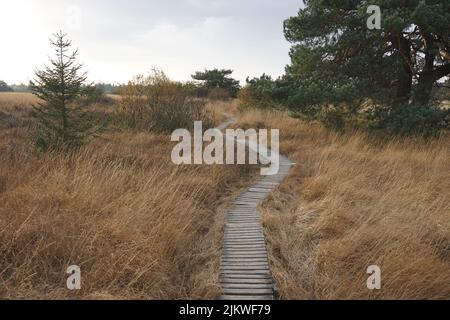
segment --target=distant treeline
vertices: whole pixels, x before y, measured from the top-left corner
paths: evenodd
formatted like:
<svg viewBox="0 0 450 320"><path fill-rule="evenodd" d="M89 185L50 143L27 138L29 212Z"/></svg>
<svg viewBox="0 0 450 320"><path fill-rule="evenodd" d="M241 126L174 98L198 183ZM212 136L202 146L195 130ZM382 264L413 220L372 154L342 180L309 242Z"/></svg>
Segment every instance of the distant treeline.
<svg viewBox="0 0 450 320"><path fill-rule="evenodd" d="M0 81L0 92L10 92L14 90L9 86L8 87L7 83L1 80Z"/></svg>
<svg viewBox="0 0 450 320"><path fill-rule="evenodd" d="M5 81L1 80L0 81L0 92L30 92L32 91L30 85L23 84L14 84L8 85ZM105 93L110 94L115 94L119 92L120 88L124 86L124 85L117 84L103 83L97 83L93 85L97 89Z"/></svg>

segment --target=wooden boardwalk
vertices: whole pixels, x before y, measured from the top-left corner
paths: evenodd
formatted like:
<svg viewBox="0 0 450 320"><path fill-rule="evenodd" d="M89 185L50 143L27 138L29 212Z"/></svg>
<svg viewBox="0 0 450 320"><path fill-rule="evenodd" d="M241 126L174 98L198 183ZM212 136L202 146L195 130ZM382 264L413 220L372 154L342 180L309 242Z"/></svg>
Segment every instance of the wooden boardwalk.
<svg viewBox="0 0 450 320"><path fill-rule="evenodd" d="M288 174L293 164L287 158L280 156L280 170L278 174L273 176L263 176L251 187L236 199L233 206L227 213L227 219L225 229L224 240L220 271L220 281L222 289L221 300L274 300L274 286L269 267L268 256L261 221L261 215L258 208L261 203L270 193L274 191Z"/></svg>

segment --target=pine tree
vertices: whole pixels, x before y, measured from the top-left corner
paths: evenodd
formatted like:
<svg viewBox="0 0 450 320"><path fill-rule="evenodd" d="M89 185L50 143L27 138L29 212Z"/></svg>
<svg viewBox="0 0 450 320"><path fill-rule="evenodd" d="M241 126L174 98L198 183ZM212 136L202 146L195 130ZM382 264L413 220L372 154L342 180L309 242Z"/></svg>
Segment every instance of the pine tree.
<svg viewBox="0 0 450 320"><path fill-rule="evenodd" d="M204 87L211 89L217 88L226 90L231 97L236 97L240 89L239 81L229 77L233 72L233 70L229 70L221 69L223 70L216 69L211 70L206 70L203 72L196 72L196 74L191 76L193 79L199 81L203 83Z"/></svg>
<svg viewBox="0 0 450 320"><path fill-rule="evenodd" d="M95 132L93 123L88 118L88 114L83 110L85 106L81 101L90 85L86 83L87 77L86 73L81 73L82 64L77 63L78 50L69 53L72 42L66 39L66 34L59 32L51 42L55 49L55 58L50 60L50 66L44 65L43 70L35 70L36 80L30 82L32 92L43 101L34 107L33 115L37 122L37 129L32 135L32 141L36 148L41 151L47 151L78 148L84 144L87 138Z"/></svg>

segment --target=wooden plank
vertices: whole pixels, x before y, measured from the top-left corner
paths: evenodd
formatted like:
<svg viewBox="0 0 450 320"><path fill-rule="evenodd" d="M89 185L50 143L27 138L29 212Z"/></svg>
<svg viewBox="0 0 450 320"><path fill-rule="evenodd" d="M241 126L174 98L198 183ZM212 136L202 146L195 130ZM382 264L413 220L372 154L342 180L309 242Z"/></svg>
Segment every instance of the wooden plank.
<svg viewBox="0 0 450 320"><path fill-rule="evenodd" d="M224 239L224 248L227 249L233 247L242 247L240 246L247 247L261 247L265 249L266 247L266 243L262 240L253 241L249 240L240 240Z"/></svg>
<svg viewBox="0 0 450 320"><path fill-rule="evenodd" d="M231 260L243 259L247 257L246 256L234 255L223 255L222 258L222 260L226 261ZM248 258L249 259L268 259L266 255L260 254L262 255L253 255Z"/></svg>
<svg viewBox="0 0 450 320"><path fill-rule="evenodd" d="M272 280L268 279L245 279L233 278L235 279L228 278L224 278L220 280L223 285L231 284L234 285L242 284L246 284L265 285L270 285L273 289L273 284Z"/></svg>
<svg viewBox="0 0 450 320"><path fill-rule="evenodd" d="M269 263L268 259L257 259L251 260L233 259L222 259L221 262L221 266L222 264L225 265L241 264L254 265L269 265Z"/></svg>
<svg viewBox="0 0 450 320"><path fill-rule="evenodd" d="M235 259L244 258L253 259L257 258L266 259L268 258L266 253L260 253L258 254L254 253L250 254L238 253L228 253L230 254L223 253L222 255L222 259Z"/></svg>
<svg viewBox="0 0 450 320"><path fill-rule="evenodd" d="M247 279L272 279L270 272L264 270L260 271L248 270L220 270L220 275L224 278L233 278L230 276L240 276L236 278Z"/></svg>
<svg viewBox="0 0 450 320"><path fill-rule="evenodd" d="M260 216L252 215L248 216L242 215L229 215L228 218L229 220L236 219L248 219L259 220L257 221L261 220L261 218Z"/></svg>
<svg viewBox="0 0 450 320"><path fill-rule="evenodd" d="M251 231L262 231L262 227L260 223L251 224L247 224L243 225L227 223L227 224L224 230L227 231L240 231L244 230Z"/></svg>
<svg viewBox="0 0 450 320"><path fill-rule="evenodd" d="M260 223L244 224L246 225L240 224L227 223L226 226L228 228L242 228L242 227L250 229L262 228L261 224Z"/></svg>
<svg viewBox="0 0 450 320"><path fill-rule="evenodd" d="M245 199L250 200L255 200L255 199L259 201L266 198L268 195L268 193L262 194L264 193L250 193L248 194L242 195L236 198L237 199L241 200Z"/></svg>
<svg viewBox="0 0 450 320"><path fill-rule="evenodd" d="M258 201L267 197L267 194L261 194L263 193L258 194L254 193L251 193L247 194L237 197L236 200L256 200Z"/></svg>
<svg viewBox="0 0 450 320"><path fill-rule="evenodd" d="M261 198L265 198L270 193L268 192L248 192L246 193L241 195L237 197L237 199L248 198L257 198L259 201Z"/></svg>
<svg viewBox="0 0 450 320"><path fill-rule="evenodd" d="M257 251L248 251L242 252L238 250L234 250L236 251L228 251L228 252L223 254L222 257L237 257L243 254L243 252L246 256L257 257L267 257L267 251L263 250Z"/></svg>
<svg viewBox="0 0 450 320"><path fill-rule="evenodd" d="M227 218L252 218L260 220L261 219L261 215L260 214L248 213L235 213L237 212L228 214ZM255 224L259 224L259 222L255 222Z"/></svg>
<svg viewBox="0 0 450 320"><path fill-rule="evenodd" d="M228 247L224 247L223 252L228 253L235 253L250 254L252 253L265 254L267 255L266 247L264 246L237 246L235 245L231 246L231 245Z"/></svg>
<svg viewBox="0 0 450 320"><path fill-rule="evenodd" d="M238 248L242 246L245 247L260 247L264 249L266 249L266 245L264 241L252 242L254 241L247 241L245 242L241 241L225 240L224 243L223 249L226 250L234 247Z"/></svg>
<svg viewBox="0 0 450 320"><path fill-rule="evenodd" d="M237 272L232 273L231 272L227 273L221 273L220 277L221 281L230 281L239 279L242 280L268 280L272 281L270 274L257 274L253 273Z"/></svg>
<svg viewBox="0 0 450 320"><path fill-rule="evenodd" d="M241 218L254 219L261 220L261 216L260 215L248 214L231 214L226 218L231 219L236 219Z"/></svg>
<svg viewBox="0 0 450 320"><path fill-rule="evenodd" d="M226 230L224 234L235 235L246 235L253 236L255 235L262 236L264 233L260 230L249 231L247 232L240 230Z"/></svg>
<svg viewBox="0 0 450 320"><path fill-rule="evenodd" d="M229 294L234 295L273 295L273 289L269 288L257 289L244 289L228 288L224 288L224 294L227 295Z"/></svg>
<svg viewBox="0 0 450 320"><path fill-rule="evenodd" d="M224 234L224 238L230 237L241 238L263 238L264 240L264 236L262 232L258 233L257 232L253 233L240 232L236 233L228 232Z"/></svg>
<svg viewBox="0 0 450 320"><path fill-rule="evenodd" d="M254 230L250 231L240 230L227 230L226 229L225 234L236 235L263 235L263 234L262 230Z"/></svg>
<svg viewBox="0 0 450 320"><path fill-rule="evenodd" d="M236 236L242 235L246 235L251 237L258 236L262 237L263 236L263 232L261 230L257 231L252 231L242 230L238 231L228 230L226 232L225 230L225 235L238 235Z"/></svg>
<svg viewBox="0 0 450 320"><path fill-rule="evenodd" d="M271 290L271 294L273 294L273 285L271 284L224 284L223 283L222 288L227 290L227 289L231 291L232 290L241 289L252 290L252 289L256 290L260 290L264 289L267 290Z"/></svg>
<svg viewBox="0 0 450 320"><path fill-rule="evenodd" d="M235 228L233 229L229 228L224 230L225 233L236 234L261 234L262 236L263 232L262 229L250 229L248 230L244 228L237 229Z"/></svg>
<svg viewBox="0 0 450 320"><path fill-rule="evenodd" d="M238 281L244 281L249 283L258 282L258 281L262 283L264 282L268 282L272 283L272 279L270 275L258 274L233 274L227 273L229 274L222 274L220 275L220 279L221 283L232 283Z"/></svg>
<svg viewBox="0 0 450 320"><path fill-rule="evenodd" d="M248 260L251 261L262 260L266 262L268 261L268 257L266 256L254 256L240 255L236 255L232 256L228 255L229 256L222 255L221 260L224 261L244 261Z"/></svg>
<svg viewBox="0 0 450 320"><path fill-rule="evenodd" d="M237 197L237 198L254 197L262 198L267 197L267 195L271 192L265 191L249 191L247 192L242 194Z"/></svg>
<svg viewBox="0 0 450 320"><path fill-rule="evenodd" d="M273 300L273 296L267 295L263 296L251 295L246 296L232 295L222 295L220 298L221 300L232 301L246 300L249 301L266 301Z"/></svg>
<svg viewBox="0 0 450 320"><path fill-rule="evenodd" d="M240 267L245 268L240 270L245 270L250 269L250 267L254 269L268 269L270 265L266 262L222 262L221 267L224 271L226 268L230 267L238 269L238 267Z"/></svg>
<svg viewBox="0 0 450 320"><path fill-rule="evenodd" d="M225 266L259 266L264 267L268 266L268 261L221 261L222 265Z"/></svg>
<svg viewBox="0 0 450 320"><path fill-rule="evenodd" d="M256 209L258 207L258 203L253 203L241 201L235 201L234 204L235 204L237 208L245 208L250 210L251 209Z"/></svg>
<svg viewBox="0 0 450 320"><path fill-rule="evenodd" d="M264 242L265 242L265 238L264 238L263 234L259 234L253 233L255 234L241 233L227 233L224 235L224 239L237 240L250 240L255 241L260 240Z"/></svg>
<svg viewBox="0 0 450 320"><path fill-rule="evenodd" d="M224 238L226 240L232 240L239 241L243 240L260 241L265 242L263 235L257 235L239 234L226 234Z"/></svg>
<svg viewBox="0 0 450 320"><path fill-rule="evenodd" d="M265 271L269 272L269 267L268 265L262 266L241 265L224 265L226 266L222 266L219 268L223 271L234 270L245 270L245 271L249 270L254 271Z"/></svg>
<svg viewBox="0 0 450 320"><path fill-rule="evenodd" d="M231 241L228 240L224 242L224 247L226 247L226 249L233 248L239 248L237 249L246 248L257 248L266 249L266 244L263 242L249 242Z"/></svg>
<svg viewBox="0 0 450 320"><path fill-rule="evenodd" d="M253 254L251 253L265 254L267 255L266 247L264 246L242 246L232 246L228 248L223 249L225 253L240 253Z"/></svg>
<svg viewBox="0 0 450 320"><path fill-rule="evenodd" d="M252 227L253 223L241 224L234 224L228 223L228 225L232 225L233 227L229 226L231 227L224 229L227 231L240 231L245 230L245 227L247 226L250 228L247 230L252 231L262 231L262 229L260 228L254 228ZM258 224L260 224L259 222Z"/></svg>
<svg viewBox="0 0 450 320"><path fill-rule="evenodd" d="M240 233L244 232L253 233L263 233L262 230L262 228L252 228L246 229L245 227L241 227L239 228L225 228L225 232L229 232Z"/></svg>
<svg viewBox="0 0 450 320"><path fill-rule="evenodd" d="M225 238L224 236L224 241L228 243L235 243L248 244L252 244L265 245L265 241L263 237L254 237L236 236L226 236Z"/></svg>
<svg viewBox="0 0 450 320"><path fill-rule="evenodd" d="M251 213L233 213L228 215L228 218L251 218L260 220L261 219L261 215L259 215Z"/></svg>

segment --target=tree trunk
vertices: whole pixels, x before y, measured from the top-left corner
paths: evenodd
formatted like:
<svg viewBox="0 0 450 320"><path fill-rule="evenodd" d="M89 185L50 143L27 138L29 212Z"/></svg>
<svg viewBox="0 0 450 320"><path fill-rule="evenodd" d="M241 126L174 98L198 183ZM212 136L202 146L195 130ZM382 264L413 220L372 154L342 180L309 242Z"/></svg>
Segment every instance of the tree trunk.
<svg viewBox="0 0 450 320"><path fill-rule="evenodd" d="M428 105L430 101L434 83L435 83L435 78L434 80L433 72L426 72L424 71L421 75L417 86L415 92L413 100L413 104L421 105L426 106Z"/></svg>
<svg viewBox="0 0 450 320"><path fill-rule="evenodd" d="M393 42L395 46L399 53L401 66L398 71L397 79L397 83L396 100L400 103L408 103L411 95L412 86L413 78L413 74L411 66L411 45L410 40L406 39L402 34L398 34Z"/></svg>
<svg viewBox="0 0 450 320"><path fill-rule="evenodd" d="M433 36L427 33L422 33L425 43L425 62L423 70L420 75L419 80L414 96L413 100L413 104L428 105L430 101L433 87L434 83L437 79L436 78L436 70L434 70L435 64L436 55L437 51L434 45Z"/></svg>

